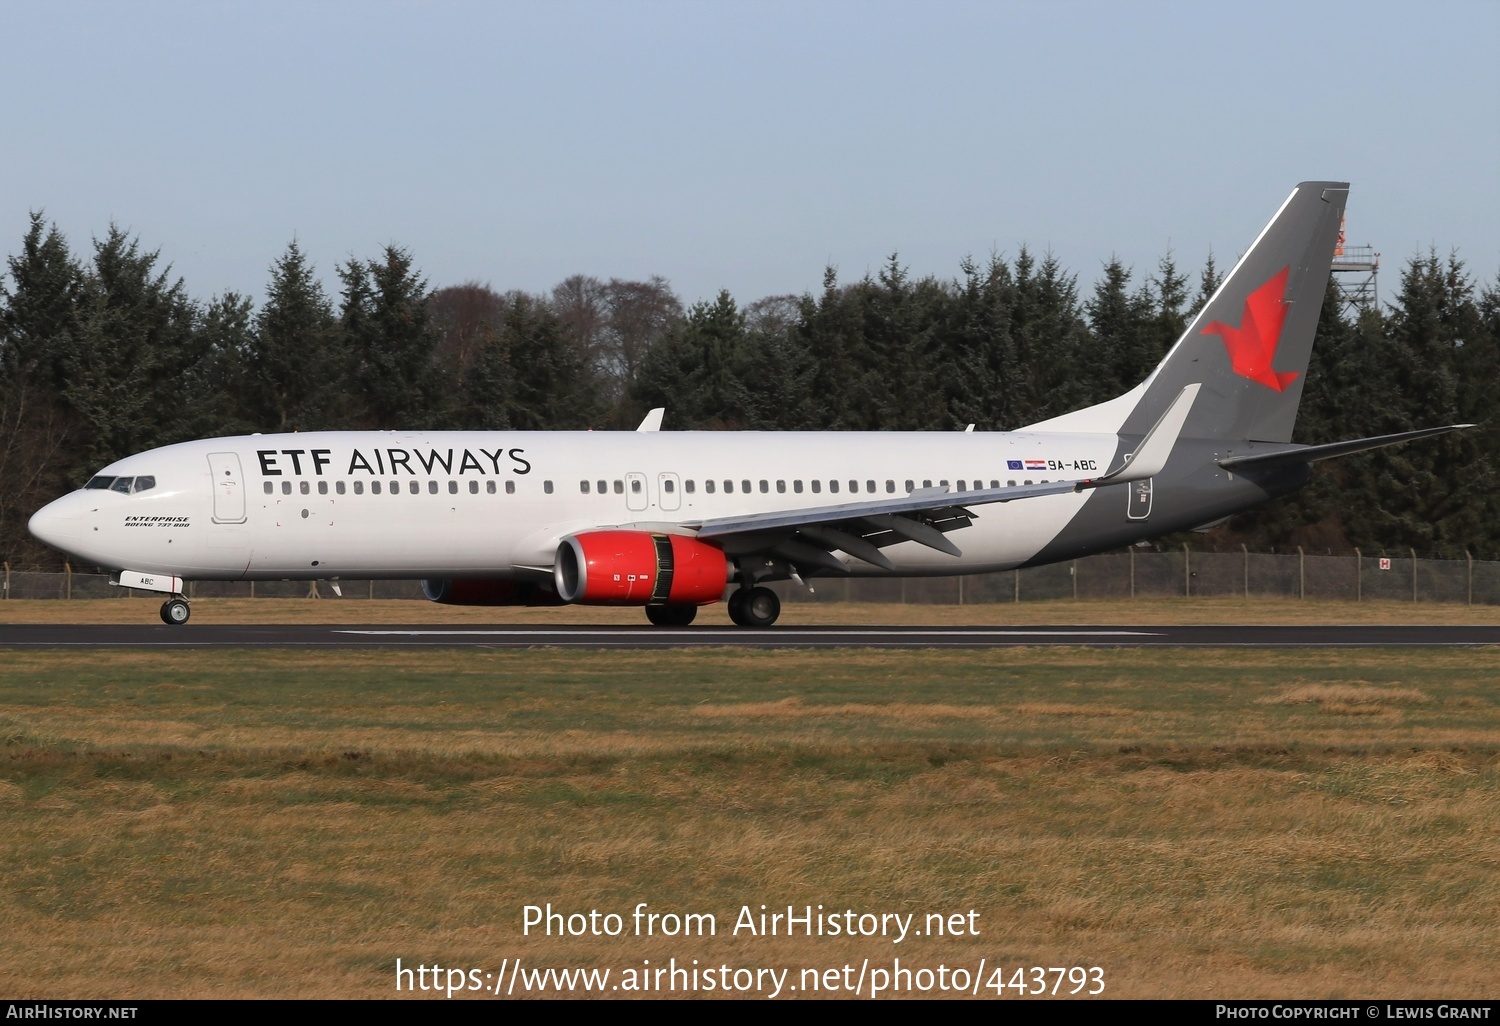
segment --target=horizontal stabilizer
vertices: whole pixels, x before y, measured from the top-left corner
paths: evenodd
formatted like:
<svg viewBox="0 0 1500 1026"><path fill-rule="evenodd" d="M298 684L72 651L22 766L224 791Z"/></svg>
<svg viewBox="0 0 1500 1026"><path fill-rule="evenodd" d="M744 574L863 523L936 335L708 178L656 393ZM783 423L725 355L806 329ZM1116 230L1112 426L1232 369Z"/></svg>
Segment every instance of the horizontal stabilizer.
<svg viewBox="0 0 1500 1026"><path fill-rule="evenodd" d="M1342 456L1442 434L1475 426L1470 424L1437 427L1313 446L1305 446L1264 453L1227 457L1218 461L1219 466L1227 470L1262 468L1299 463L1307 463Z"/></svg>

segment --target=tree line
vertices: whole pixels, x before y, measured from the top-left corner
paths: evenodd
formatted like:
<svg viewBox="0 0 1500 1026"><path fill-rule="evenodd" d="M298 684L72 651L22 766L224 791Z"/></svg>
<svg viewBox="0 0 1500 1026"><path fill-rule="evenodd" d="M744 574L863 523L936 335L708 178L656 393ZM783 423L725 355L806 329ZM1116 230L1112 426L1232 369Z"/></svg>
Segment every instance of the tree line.
<svg viewBox="0 0 1500 1026"><path fill-rule="evenodd" d="M1115 396L1138 383L1162 357L1220 281L1212 256L1195 276L1180 269L1170 253L1144 276L1112 258L1087 293L1056 259L1021 248L1013 258L964 259L952 279L911 276L894 255L875 273L846 283L829 267L818 289L741 304L727 292L686 308L665 280L630 281L574 275L542 295L470 283L433 289L405 249L392 245L370 259L350 258L337 266L338 294L329 296L296 240L271 264L262 304L234 292L196 300L157 253L113 225L82 256L37 212L0 283L0 552L14 564L60 563L24 530L30 513L121 455L192 438L254 432L389 428L527 430L633 428L648 408L666 406L668 429L911 430L1011 429ZM1382 309L1352 312L1329 285L1294 440L1310 444L1450 423L1477 423L1477 430L1325 463L1300 493L1239 517L1205 537L1215 545L1488 555L1500 552L1500 482L1495 471L1495 382L1500 379L1500 287L1477 287L1457 256L1431 252L1406 261L1396 295Z"/></svg>

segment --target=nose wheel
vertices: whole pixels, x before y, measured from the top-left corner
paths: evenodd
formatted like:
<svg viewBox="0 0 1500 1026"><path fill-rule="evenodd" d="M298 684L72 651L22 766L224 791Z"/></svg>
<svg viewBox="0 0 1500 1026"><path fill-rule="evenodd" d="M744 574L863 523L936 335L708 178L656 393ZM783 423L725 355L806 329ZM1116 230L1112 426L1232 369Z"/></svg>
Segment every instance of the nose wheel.
<svg viewBox="0 0 1500 1026"><path fill-rule="evenodd" d="M190 615L190 608L188 602L180 597L171 597L161 605L160 615L163 622L169 625L179 625L188 622Z"/></svg>
<svg viewBox="0 0 1500 1026"><path fill-rule="evenodd" d="M758 586L753 588L736 590L730 597L728 603L728 612L731 619L737 626L757 628L765 628L773 625L779 616L781 604L775 592L763 586Z"/></svg>

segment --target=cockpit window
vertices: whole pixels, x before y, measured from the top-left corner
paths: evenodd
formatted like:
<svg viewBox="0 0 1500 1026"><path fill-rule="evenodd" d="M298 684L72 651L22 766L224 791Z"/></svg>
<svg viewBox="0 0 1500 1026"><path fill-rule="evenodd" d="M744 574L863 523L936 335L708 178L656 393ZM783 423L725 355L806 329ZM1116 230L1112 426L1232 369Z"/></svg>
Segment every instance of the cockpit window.
<svg viewBox="0 0 1500 1026"><path fill-rule="evenodd" d="M93 490L110 490L124 495L146 491L156 486L156 479L152 474L132 477L122 476L97 475L89 480L83 488Z"/></svg>

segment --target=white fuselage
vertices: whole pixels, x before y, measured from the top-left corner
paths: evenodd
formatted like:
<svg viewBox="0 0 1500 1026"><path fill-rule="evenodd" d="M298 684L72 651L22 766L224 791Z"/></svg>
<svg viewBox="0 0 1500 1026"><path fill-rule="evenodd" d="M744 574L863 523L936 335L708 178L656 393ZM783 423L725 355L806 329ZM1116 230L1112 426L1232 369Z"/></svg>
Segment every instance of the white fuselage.
<svg viewBox="0 0 1500 1026"><path fill-rule="evenodd" d="M169 574L189 580L319 578L532 577L551 566L560 540L579 531L631 525L659 531L717 518L865 501L927 487L948 487L958 504L969 489L1099 477L1115 456L1119 438L1114 433L390 432L257 435L186 442L127 457L99 471L100 478L155 478L152 487L128 493L97 487L77 490L46 506L31 522L34 533L83 561L110 569ZM911 541L884 550L900 574L931 575L1003 570L1023 563L1055 537L1088 497L1077 493L976 507L974 524L953 537L964 553L958 558ZM858 559L848 559L852 573L885 573ZM1126 487L1118 485L1121 518L1126 516Z"/></svg>

